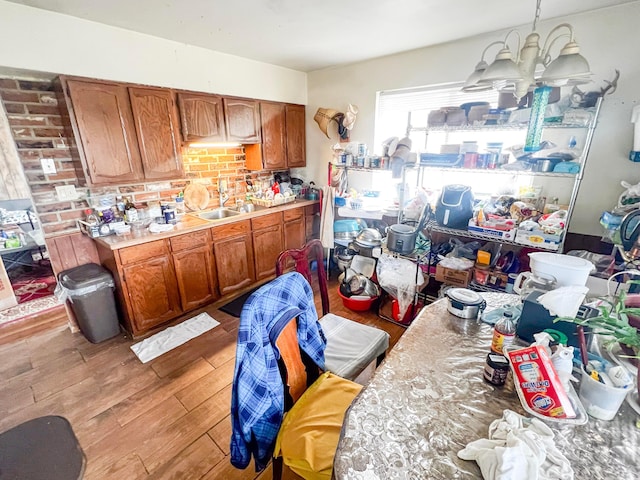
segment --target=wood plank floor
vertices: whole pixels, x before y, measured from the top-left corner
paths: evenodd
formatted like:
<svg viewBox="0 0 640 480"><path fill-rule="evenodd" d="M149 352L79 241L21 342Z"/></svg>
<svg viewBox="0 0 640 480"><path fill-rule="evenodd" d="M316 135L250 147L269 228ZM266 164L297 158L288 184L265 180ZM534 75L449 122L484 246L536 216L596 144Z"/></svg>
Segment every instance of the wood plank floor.
<svg viewBox="0 0 640 480"><path fill-rule="evenodd" d="M67 327L58 326L0 346L0 431L4 431L28 419L44 415L62 415L70 421L88 460L85 479L183 479L266 480L271 478L271 467L257 475L252 464L245 470L237 470L229 463L230 418L229 413L238 319L218 310L214 305L191 314L206 311L222 325L146 364L141 364L129 348L133 341L123 335L99 344L91 344L80 334L72 334ZM332 312L389 331L392 347L404 332L404 328L381 319L373 311L360 314L344 308L333 283L330 287ZM289 472L289 478L297 478Z"/></svg>

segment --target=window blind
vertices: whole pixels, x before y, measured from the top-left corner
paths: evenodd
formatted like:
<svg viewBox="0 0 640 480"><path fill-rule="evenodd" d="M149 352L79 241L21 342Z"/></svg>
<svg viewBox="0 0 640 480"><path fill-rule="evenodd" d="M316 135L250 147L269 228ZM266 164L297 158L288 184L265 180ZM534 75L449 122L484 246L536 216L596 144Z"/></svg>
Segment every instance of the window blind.
<svg viewBox="0 0 640 480"><path fill-rule="evenodd" d="M411 121L412 127L421 128L427 126L427 120L429 112L450 106L458 106L464 103L482 101L489 102L494 108L497 104L499 93L493 89L480 92L464 92L460 90L463 83L419 87L410 89L378 91L375 128L375 145L379 146L385 139L396 136L403 137L407 132L409 114L411 111Z"/></svg>

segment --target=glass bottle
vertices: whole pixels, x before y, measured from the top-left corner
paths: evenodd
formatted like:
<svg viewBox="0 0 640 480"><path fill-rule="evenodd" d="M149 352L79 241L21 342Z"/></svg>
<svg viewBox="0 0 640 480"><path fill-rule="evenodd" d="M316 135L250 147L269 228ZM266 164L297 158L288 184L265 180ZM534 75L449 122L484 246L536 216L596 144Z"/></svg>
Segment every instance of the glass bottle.
<svg viewBox="0 0 640 480"><path fill-rule="evenodd" d="M494 327L493 337L491 345L491 350L496 353L503 354L503 348L511 345L514 341L516 328L513 319L513 315L511 312L505 311L500 319L496 323Z"/></svg>

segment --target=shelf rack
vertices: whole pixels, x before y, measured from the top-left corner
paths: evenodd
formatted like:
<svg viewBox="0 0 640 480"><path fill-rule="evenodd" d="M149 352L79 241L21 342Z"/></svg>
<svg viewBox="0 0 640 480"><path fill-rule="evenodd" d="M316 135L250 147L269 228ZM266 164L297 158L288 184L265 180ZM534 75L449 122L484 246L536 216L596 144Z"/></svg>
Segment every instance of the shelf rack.
<svg viewBox="0 0 640 480"><path fill-rule="evenodd" d="M405 165L403 169L403 184L405 181L407 169L418 169L417 184L424 184L424 171L438 171L454 173L465 172L484 175L489 174L495 175L534 176L564 178L571 179L573 183L567 213L566 224L569 225L574 209L581 181L585 170L593 136L597 123L602 102L602 97L599 97L594 108L589 109L592 113L592 118L588 125L565 124L559 123L548 123L543 125L543 129L579 129L585 132L584 147L579 158L580 170L577 174L526 171L503 169L469 169L454 167L431 166L422 164L415 164ZM407 136L412 132L423 132L427 134L426 140L429 132L478 132L527 131L528 125L514 125L510 124L473 126L469 125L458 126L416 127L411 126L411 114L409 113L407 128ZM479 239L518 246L525 246L523 244L473 232L445 228L437 226L432 226L432 231L453 235ZM556 250L542 247L532 247L547 250L562 253L566 236L565 234ZM398 222L403 223L403 211L401 207L398 217ZM400 205L404 205L404 199L401 195Z"/></svg>
<svg viewBox="0 0 640 480"><path fill-rule="evenodd" d="M558 249L546 248L543 246L532 247L516 241L499 238L486 234L479 233L466 230L456 229L439 226L436 222L429 222L425 228L427 231L436 232L449 235L481 240L491 241L495 243L511 245L521 247L528 247L548 251L558 252Z"/></svg>

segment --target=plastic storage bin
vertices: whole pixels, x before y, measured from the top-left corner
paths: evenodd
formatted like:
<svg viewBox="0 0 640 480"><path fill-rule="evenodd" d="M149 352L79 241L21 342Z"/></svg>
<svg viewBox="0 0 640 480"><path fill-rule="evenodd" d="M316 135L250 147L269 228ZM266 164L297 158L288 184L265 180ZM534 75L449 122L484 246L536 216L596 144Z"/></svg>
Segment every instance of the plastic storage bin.
<svg viewBox="0 0 640 480"><path fill-rule="evenodd" d="M120 330L114 295L114 281L109 271L97 264L91 263L65 270L59 274L59 281L63 291L63 297L69 299L80 329L84 336L92 343L102 342L119 334Z"/></svg>

